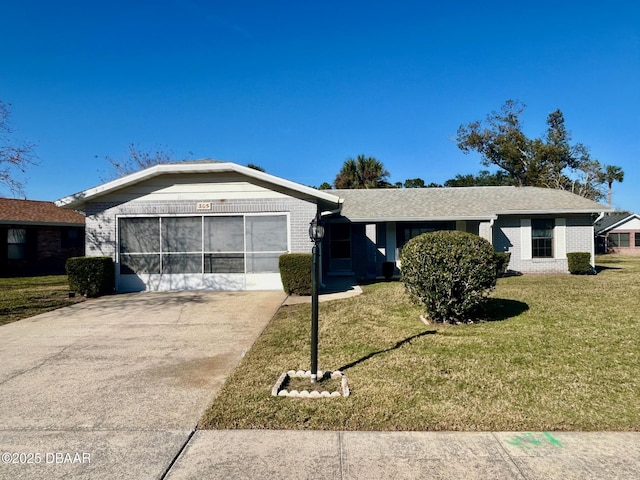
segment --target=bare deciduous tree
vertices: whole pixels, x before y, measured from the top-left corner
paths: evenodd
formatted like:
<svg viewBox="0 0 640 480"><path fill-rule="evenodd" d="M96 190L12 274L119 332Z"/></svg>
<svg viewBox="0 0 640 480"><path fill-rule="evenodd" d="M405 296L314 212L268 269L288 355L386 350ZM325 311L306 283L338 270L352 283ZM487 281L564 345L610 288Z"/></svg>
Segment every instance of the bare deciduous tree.
<svg viewBox="0 0 640 480"><path fill-rule="evenodd" d="M15 196L24 196L24 181L21 177L29 166L36 165L36 156L34 152L34 144L27 142L22 142L13 138L13 131L9 122L11 104L6 103L0 100L0 185L5 185Z"/></svg>
<svg viewBox="0 0 640 480"><path fill-rule="evenodd" d="M118 158L108 155L104 157L111 167L109 172L103 175L102 181L113 180L159 164L175 163L188 160L189 159L178 159L174 151L166 147L157 146L152 150L148 151L140 148L134 142L128 145L127 157Z"/></svg>

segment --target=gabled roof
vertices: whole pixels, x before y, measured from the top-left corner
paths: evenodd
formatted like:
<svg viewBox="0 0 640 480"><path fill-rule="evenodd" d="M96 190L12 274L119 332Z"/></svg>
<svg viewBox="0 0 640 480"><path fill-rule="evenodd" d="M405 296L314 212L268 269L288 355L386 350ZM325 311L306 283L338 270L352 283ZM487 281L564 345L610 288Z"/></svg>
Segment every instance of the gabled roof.
<svg viewBox="0 0 640 480"><path fill-rule="evenodd" d="M596 235L600 235L617 228L626 223L634 218L640 220L640 215L631 213L633 214L623 213L625 214L616 214L603 217L600 221L595 224L595 231Z"/></svg>
<svg viewBox="0 0 640 480"><path fill-rule="evenodd" d="M85 216L72 210L68 210L57 207L53 202L41 201L0 198L0 224L29 225L50 225L73 226L81 226L85 224Z"/></svg>
<svg viewBox="0 0 640 480"><path fill-rule="evenodd" d="M566 191L545 188L500 186L498 187L464 187L442 188L335 190L329 191L345 200L341 214L352 221L393 221L458 220L480 220L495 219L499 215L514 214L553 214L598 213L604 211L611 211L608 207Z"/></svg>
<svg viewBox="0 0 640 480"><path fill-rule="evenodd" d="M223 162L207 159L196 161L157 165L58 200L56 203L59 207L77 209L83 209L86 202L96 201L101 197L160 175L173 174L214 174L228 172L240 174L272 189L296 195L300 197L316 201L328 210L338 209L341 202L339 197L326 191L322 191L271 175L254 169L229 162Z"/></svg>

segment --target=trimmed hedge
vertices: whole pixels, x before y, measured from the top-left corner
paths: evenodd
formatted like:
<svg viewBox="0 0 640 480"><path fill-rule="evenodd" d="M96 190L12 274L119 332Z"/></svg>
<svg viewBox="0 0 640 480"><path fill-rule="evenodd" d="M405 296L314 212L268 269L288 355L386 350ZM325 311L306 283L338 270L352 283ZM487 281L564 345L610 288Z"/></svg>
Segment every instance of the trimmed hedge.
<svg viewBox="0 0 640 480"><path fill-rule="evenodd" d="M594 274L595 270L591 264L591 254L588 252L571 252L567 253L568 265L568 269L571 274L582 275Z"/></svg>
<svg viewBox="0 0 640 480"><path fill-rule="evenodd" d="M487 294L496 286L497 271L495 251L490 243L479 236L459 231L437 231L417 236L407 242L402 251L401 260L401 278L410 297L416 304L424 306L429 317L436 322L460 323L472 321L474 312L486 299Z"/></svg>
<svg viewBox="0 0 640 480"><path fill-rule="evenodd" d="M284 290L287 294L304 295L311 295L312 291L312 254L303 254L295 253L293 254L284 254L279 257L279 270Z"/></svg>
<svg viewBox="0 0 640 480"><path fill-rule="evenodd" d="M509 252L495 252L496 268L496 272L499 277L505 275L510 261L511 253Z"/></svg>
<svg viewBox="0 0 640 480"><path fill-rule="evenodd" d="M70 290L74 291L82 295L89 297L96 297L102 295L113 293L115 288L115 277L114 264L111 257L71 257L66 262L66 268Z"/></svg>

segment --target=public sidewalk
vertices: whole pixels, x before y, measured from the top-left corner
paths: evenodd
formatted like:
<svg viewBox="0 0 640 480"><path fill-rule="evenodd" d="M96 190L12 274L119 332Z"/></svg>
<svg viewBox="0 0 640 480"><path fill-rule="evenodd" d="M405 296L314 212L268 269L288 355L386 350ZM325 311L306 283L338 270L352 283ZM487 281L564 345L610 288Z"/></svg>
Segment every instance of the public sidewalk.
<svg viewBox="0 0 640 480"><path fill-rule="evenodd" d="M307 479L370 480L379 479L550 480L633 480L640 478L640 433L591 433L443 432L346 432L312 431L222 430L196 431L165 478L172 480L197 479Z"/></svg>

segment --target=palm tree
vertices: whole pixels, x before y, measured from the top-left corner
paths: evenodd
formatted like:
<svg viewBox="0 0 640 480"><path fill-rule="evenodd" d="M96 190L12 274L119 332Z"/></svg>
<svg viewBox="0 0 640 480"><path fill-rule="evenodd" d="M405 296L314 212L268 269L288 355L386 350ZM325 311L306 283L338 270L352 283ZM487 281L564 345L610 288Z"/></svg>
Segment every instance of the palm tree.
<svg viewBox="0 0 640 480"><path fill-rule="evenodd" d="M365 155L358 155L356 159L348 158L344 163L334 182L335 188L353 189L385 188L389 186L386 178L390 175L382 163L373 157L365 157Z"/></svg>
<svg viewBox="0 0 640 480"><path fill-rule="evenodd" d="M605 168L603 177L608 186L608 202L609 208L612 208L612 184L616 181L623 182L624 177L624 173L620 166L607 165Z"/></svg>

